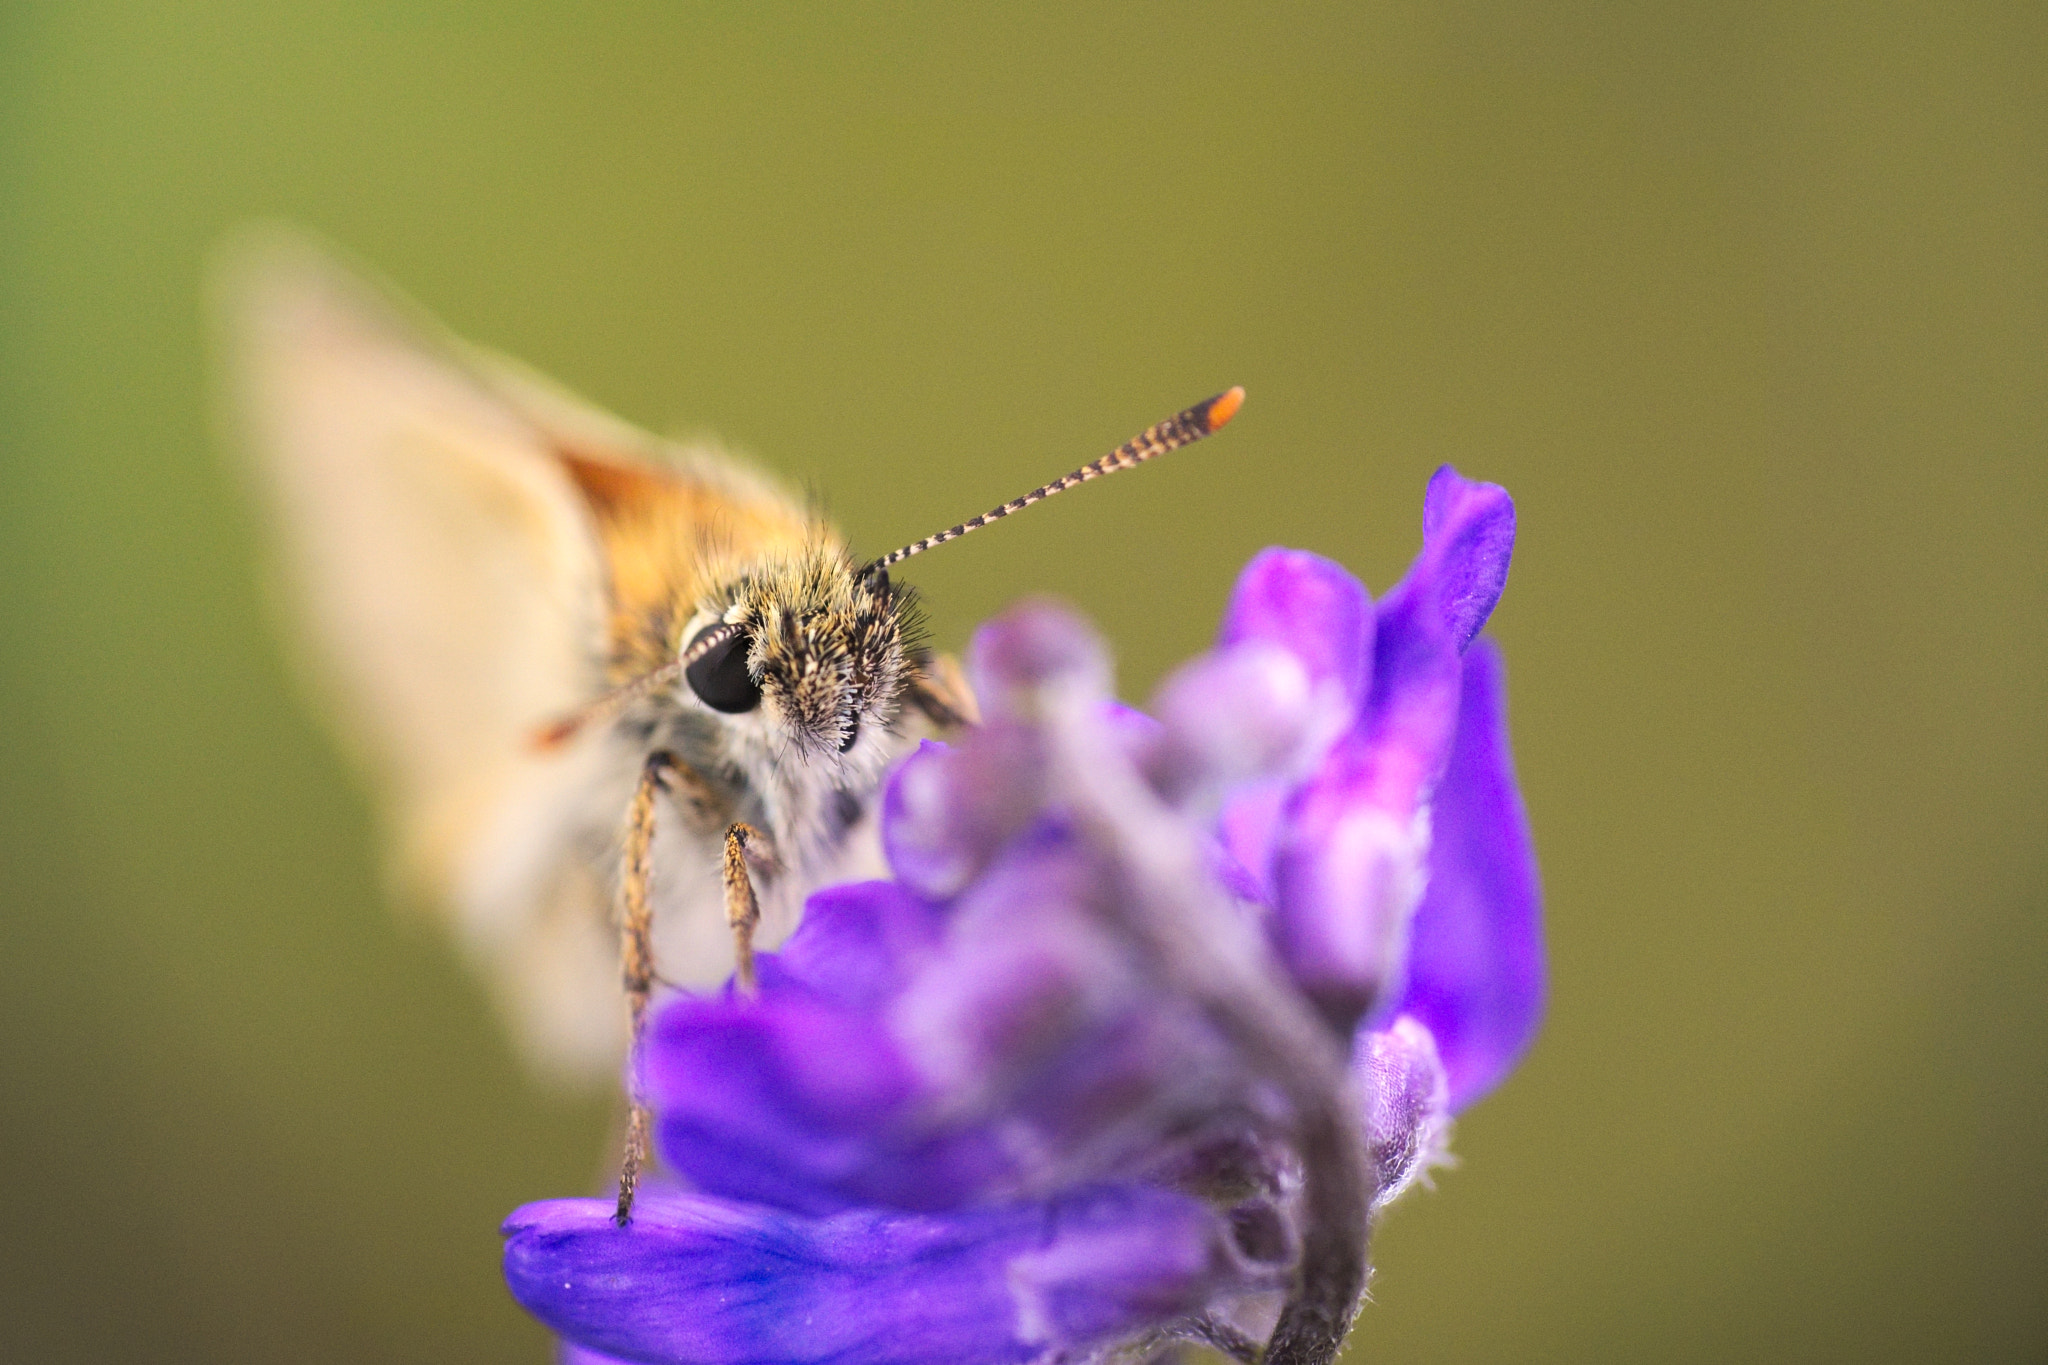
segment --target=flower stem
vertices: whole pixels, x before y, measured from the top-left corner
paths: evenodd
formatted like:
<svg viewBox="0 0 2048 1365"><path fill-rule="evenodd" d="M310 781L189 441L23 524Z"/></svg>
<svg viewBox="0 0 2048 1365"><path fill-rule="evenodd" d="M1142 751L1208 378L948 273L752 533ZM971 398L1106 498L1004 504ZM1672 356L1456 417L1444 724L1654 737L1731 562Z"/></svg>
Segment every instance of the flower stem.
<svg viewBox="0 0 2048 1365"><path fill-rule="evenodd" d="M1369 1267L1369 1211L1372 1195L1371 1178L1355 1131L1340 1133L1314 1115L1299 1134L1305 1176L1304 1207L1309 1211L1302 1235L1302 1254L1295 1287L1283 1309L1263 1357L1263 1365L1327 1365L1341 1349L1357 1312Z"/></svg>

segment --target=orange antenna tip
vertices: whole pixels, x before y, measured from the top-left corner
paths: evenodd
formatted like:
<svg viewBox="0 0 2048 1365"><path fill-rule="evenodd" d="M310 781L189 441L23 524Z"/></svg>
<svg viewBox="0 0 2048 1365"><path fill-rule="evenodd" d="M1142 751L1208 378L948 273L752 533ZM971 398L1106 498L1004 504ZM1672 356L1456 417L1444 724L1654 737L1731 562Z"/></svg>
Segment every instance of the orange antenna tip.
<svg viewBox="0 0 2048 1365"><path fill-rule="evenodd" d="M1208 432L1213 433L1229 422L1244 402L1245 392L1243 386L1235 386L1208 402L1206 416L1206 427Z"/></svg>

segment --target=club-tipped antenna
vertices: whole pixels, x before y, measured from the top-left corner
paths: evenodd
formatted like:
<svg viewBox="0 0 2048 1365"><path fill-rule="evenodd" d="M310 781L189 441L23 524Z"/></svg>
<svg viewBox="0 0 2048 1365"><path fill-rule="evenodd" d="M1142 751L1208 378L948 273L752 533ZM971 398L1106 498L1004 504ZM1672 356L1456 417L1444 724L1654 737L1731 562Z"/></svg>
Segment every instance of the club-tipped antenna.
<svg viewBox="0 0 2048 1365"><path fill-rule="evenodd" d="M581 708L539 730L533 737L534 748L549 752L562 746L592 723L615 716L636 701L661 687L671 684L700 658L741 632L739 624L725 623L710 628L676 658L603 694Z"/></svg>
<svg viewBox="0 0 2048 1365"><path fill-rule="evenodd" d="M960 537L1079 484L1134 466L1197 441L1221 428L1238 410L1244 398L1243 387L1235 387L1153 426L1109 454L1057 480L962 523L891 552L869 563L861 571L861 577L872 575L913 556Z"/></svg>

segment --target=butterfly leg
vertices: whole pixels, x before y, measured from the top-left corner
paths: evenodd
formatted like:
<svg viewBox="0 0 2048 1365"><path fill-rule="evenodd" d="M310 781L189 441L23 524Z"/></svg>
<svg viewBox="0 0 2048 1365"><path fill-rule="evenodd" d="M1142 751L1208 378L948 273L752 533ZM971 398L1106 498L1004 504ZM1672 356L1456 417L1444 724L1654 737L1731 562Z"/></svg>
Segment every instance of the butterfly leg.
<svg viewBox="0 0 2048 1365"><path fill-rule="evenodd" d="M651 1119L642 1091L639 1055L647 1008L655 979L652 944L651 853L657 798L680 775L689 773L672 754L660 750L647 756L629 808L622 878L624 909L621 924L622 977L629 1009L630 1033L627 1134L619 1181L616 1223L624 1227L629 1221L640 1170L648 1154Z"/></svg>
<svg viewBox="0 0 2048 1365"><path fill-rule="evenodd" d="M640 1047L652 990L657 980L652 947L651 858L657 798L665 793L674 797L699 824L722 805L702 776L665 750L649 754L629 807L622 879L624 910L621 923L621 961L630 1019L629 1104L625 1150L621 1165L615 1223L624 1227L630 1220L639 1174L648 1157L652 1115L645 1101L639 1070ZM738 980L743 991L754 990L753 935L760 915L749 872L749 860L767 862L765 836L749 824L734 822L725 835L724 881L728 918L735 937Z"/></svg>
<svg viewBox="0 0 2048 1365"><path fill-rule="evenodd" d="M724 844L723 879L728 923L734 937L736 960L735 976L742 993L752 994L756 988L753 940L759 920L759 904L752 885L749 863L750 855L759 859L766 840L759 830L743 822L735 822L727 828Z"/></svg>

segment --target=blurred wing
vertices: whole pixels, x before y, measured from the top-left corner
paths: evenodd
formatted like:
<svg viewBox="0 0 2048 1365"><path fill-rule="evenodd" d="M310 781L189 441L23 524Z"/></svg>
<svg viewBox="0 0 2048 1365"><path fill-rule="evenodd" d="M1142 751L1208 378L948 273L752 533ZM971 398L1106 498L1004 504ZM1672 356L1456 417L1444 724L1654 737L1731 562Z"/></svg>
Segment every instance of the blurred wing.
<svg viewBox="0 0 2048 1365"><path fill-rule="evenodd" d="M276 561L287 606L346 741L382 785L402 872L454 915L465 942L484 961L534 1059L558 1071L612 1065L621 1034L613 947L604 889L588 869L592 793L607 786L591 751L539 756L529 742L537 727L585 702L604 685L606 570L590 509L558 457L558 440L483 365L305 243L272 231L232 251L223 279L236 417L272 516ZM560 421L581 421L579 437L594 445L625 429L554 398Z"/></svg>

